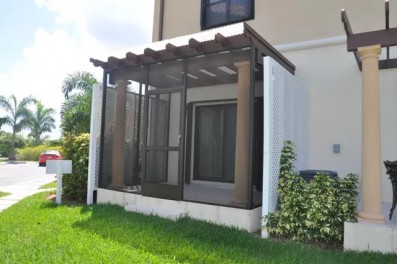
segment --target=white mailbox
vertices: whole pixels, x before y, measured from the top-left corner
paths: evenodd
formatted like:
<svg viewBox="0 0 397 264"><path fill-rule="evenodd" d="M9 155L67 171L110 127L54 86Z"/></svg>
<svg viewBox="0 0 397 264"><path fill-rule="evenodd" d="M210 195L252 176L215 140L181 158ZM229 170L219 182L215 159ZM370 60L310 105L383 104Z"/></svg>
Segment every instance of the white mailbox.
<svg viewBox="0 0 397 264"><path fill-rule="evenodd" d="M56 200L57 204L61 204L62 188L62 180L63 174L67 174L72 173L72 161L70 160L47 160L46 163L46 174L56 174L57 176L57 183Z"/></svg>
<svg viewBox="0 0 397 264"><path fill-rule="evenodd" d="M65 174L72 173L72 161L70 160L47 160L46 163L46 174L59 174L57 173Z"/></svg>

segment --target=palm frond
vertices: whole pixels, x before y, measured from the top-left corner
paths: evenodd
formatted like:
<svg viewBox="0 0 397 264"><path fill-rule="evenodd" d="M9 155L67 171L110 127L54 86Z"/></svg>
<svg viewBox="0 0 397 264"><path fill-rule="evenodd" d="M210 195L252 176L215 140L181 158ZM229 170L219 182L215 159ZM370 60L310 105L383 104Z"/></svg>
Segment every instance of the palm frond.
<svg viewBox="0 0 397 264"><path fill-rule="evenodd" d="M84 92L88 91L93 89L92 88L93 84L98 83L98 82L92 74L88 72L82 71L78 71L71 74L68 74L66 78L64 79L62 87L62 93L64 94L65 98L65 99L69 99L70 93L75 90L83 91Z"/></svg>

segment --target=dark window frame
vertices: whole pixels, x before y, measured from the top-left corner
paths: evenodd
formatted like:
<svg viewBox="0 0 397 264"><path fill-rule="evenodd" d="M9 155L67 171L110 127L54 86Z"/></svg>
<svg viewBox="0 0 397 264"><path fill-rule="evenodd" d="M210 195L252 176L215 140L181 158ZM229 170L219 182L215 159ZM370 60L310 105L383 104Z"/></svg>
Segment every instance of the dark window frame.
<svg viewBox="0 0 397 264"><path fill-rule="evenodd" d="M200 20L201 30L205 30L218 27L236 23L244 21L251 20L255 18L255 0L244 0L251 3L251 7L250 14L245 18L235 20L231 20L230 17L230 2L233 0L218 0L213 3L210 3L210 0L201 0L201 15ZM226 8L228 9L226 13L227 17L227 21L225 23L221 23L212 25L206 25L205 21L207 16L206 8L212 5L222 3L222 2L226 3Z"/></svg>
<svg viewBox="0 0 397 264"><path fill-rule="evenodd" d="M198 132L199 121L198 119L199 109L205 107L223 107L231 105L237 108L237 101L233 99L231 100L217 100L213 101L195 102L193 106L192 117L194 116L194 128L194 132L191 136L192 136L192 145L194 146L193 153L193 175L192 179L195 181L206 181L211 182L230 183L234 183L234 176L232 180L222 178L214 179L213 177L209 177L199 178L199 171L200 169L198 165L198 159L199 155L198 150L198 145L199 130ZM224 150L222 147L222 156Z"/></svg>

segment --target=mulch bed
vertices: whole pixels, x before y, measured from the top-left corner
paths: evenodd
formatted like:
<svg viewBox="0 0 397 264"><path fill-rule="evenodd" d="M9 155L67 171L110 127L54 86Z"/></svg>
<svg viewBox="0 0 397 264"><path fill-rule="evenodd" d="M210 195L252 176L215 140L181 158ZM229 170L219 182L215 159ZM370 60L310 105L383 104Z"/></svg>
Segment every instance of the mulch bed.
<svg viewBox="0 0 397 264"><path fill-rule="evenodd" d="M84 205L86 204L86 200L77 199L69 197L70 196L62 195L61 200L61 204L64 205ZM48 196L47 194L46 200L50 200L54 202L56 201L56 194L49 194Z"/></svg>

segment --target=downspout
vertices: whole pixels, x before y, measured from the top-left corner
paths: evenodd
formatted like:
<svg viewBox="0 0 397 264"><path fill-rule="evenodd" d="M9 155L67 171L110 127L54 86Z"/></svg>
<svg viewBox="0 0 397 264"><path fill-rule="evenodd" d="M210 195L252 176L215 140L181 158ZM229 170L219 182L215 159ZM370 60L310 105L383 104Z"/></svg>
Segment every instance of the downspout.
<svg viewBox="0 0 397 264"><path fill-rule="evenodd" d="M163 39L163 33L164 11L164 0L160 0L160 9L159 26L158 37L158 41L162 41Z"/></svg>

